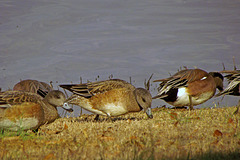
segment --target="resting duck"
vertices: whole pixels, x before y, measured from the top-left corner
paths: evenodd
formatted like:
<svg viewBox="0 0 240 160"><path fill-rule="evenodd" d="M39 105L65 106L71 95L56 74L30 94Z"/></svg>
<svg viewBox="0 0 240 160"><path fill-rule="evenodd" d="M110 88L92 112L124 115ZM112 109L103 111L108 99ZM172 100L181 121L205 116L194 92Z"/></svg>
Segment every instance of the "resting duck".
<svg viewBox="0 0 240 160"><path fill-rule="evenodd" d="M18 130L26 130L30 129L33 130L38 129L41 125L52 122L59 117L56 107L61 106L65 109L69 111L74 111L65 103L66 97L62 92L57 90L51 91L43 98L37 94L23 91L10 91L0 92L0 129L7 130L17 131Z"/></svg>

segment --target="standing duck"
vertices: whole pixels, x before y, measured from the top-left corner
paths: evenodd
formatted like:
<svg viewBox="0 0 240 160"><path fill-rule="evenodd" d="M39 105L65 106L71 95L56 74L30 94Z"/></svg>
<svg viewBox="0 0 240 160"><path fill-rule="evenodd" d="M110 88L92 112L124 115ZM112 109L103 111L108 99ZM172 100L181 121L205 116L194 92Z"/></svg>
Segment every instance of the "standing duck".
<svg viewBox="0 0 240 160"><path fill-rule="evenodd" d="M136 88L128 82L118 79L113 79L109 80L95 82L82 84L71 84L61 85L59 86L70 91L74 94L66 100L67 103L74 104L79 106L85 109L98 115L104 115L109 117L122 115L131 112L137 112L143 110L145 111L149 118L153 118L151 111L151 106L152 98L150 93L148 90L141 88Z"/></svg>
<svg viewBox="0 0 240 160"><path fill-rule="evenodd" d="M209 99L213 97L216 91L217 87L220 91L223 90L223 77L220 73L216 72L212 72L208 73L206 71L199 69L185 69L178 72L172 76L168 78L164 79L156 80L153 82L162 82L159 87L158 90L158 94L152 99L162 99L166 101L168 103L176 107L190 106L188 107L193 110L193 106L201 104L205 102Z"/></svg>

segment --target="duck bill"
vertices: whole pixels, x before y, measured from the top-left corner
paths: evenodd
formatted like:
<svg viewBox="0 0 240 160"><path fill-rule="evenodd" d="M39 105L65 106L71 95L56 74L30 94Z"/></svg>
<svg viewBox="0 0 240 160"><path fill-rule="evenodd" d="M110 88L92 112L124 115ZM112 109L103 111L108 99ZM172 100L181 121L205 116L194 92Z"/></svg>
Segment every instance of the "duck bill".
<svg viewBox="0 0 240 160"><path fill-rule="evenodd" d="M148 117L148 118L152 119L153 117L152 113L151 108L147 108L145 111Z"/></svg>
<svg viewBox="0 0 240 160"><path fill-rule="evenodd" d="M71 108L67 102L65 102L62 106L62 108L69 112L73 112L72 106Z"/></svg>

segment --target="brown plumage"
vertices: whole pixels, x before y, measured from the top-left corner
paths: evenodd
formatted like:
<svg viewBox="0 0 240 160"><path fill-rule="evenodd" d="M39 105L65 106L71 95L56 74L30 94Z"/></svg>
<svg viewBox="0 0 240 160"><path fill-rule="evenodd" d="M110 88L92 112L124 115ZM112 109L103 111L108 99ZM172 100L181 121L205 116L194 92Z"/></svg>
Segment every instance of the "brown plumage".
<svg viewBox="0 0 240 160"><path fill-rule="evenodd" d="M168 103L174 106L178 107L189 106L192 110L194 105L197 105L203 103L209 99L212 98L215 93L216 89L222 90L223 82L223 77L220 73L214 72L208 73L200 69L186 69L178 72L172 76L168 78L153 81L156 82L162 82L159 87L158 90L158 94L152 99L156 99L159 98L164 100Z"/></svg>
<svg viewBox="0 0 240 160"><path fill-rule="evenodd" d="M43 98L37 94L23 91L10 91L0 92L0 129L4 129L16 131L20 129L22 130L35 129L39 128L42 125L46 123L52 123L55 119L59 117L56 107L61 106L65 107L65 109L72 110L64 103L66 99L65 95L60 91L54 90L51 91Z"/></svg>
<svg viewBox="0 0 240 160"><path fill-rule="evenodd" d="M70 91L74 93L66 102L68 103L77 105L87 110L96 114L102 115L106 115L110 117L113 116L117 116L131 112L135 112L143 110L147 113L148 117L152 118L151 109L151 103L152 101L150 92L148 90L141 88L136 88L132 85L123 80L115 79L110 80L96 82L81 84L73 84L61 85L59 86Z"/></svg>
<svg viewBox="0 0 240 160"><path fill-rule="evenodd" d="M47 83L35 80L27 79L28 80L23 80L14 85L13 90L18 91L24 91L34 93L36 93L43 97L45 97L47 93L53 90L53 88L49 85Z"/></svg>

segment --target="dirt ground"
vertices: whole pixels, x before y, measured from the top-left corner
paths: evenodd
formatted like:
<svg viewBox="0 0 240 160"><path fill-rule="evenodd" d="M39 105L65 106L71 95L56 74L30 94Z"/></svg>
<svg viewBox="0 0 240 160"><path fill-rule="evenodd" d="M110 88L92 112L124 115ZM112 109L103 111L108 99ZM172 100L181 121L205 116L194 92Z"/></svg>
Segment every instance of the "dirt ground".
<svg viewBox="0 0 240 160"><path fill-rule="evenodd" d="M239 159L240 155L240 137L239 120L240 114L234 116L235 107L227 107L225 108L203 109L196 109L192 111L181 109L175 109L157 108L153 109L153 119L148 119L145 113L141 112L137 113L133 113L110 119L100 115L100 121L94 121L95 115L82 115L81 117L67 118L60 118L51 124L42 126L36 134L31 131L14 133L4 131L0 135L0 159L58 159Z"/></svg>

